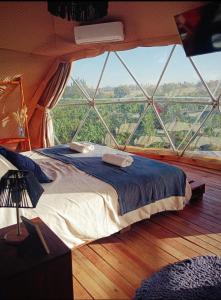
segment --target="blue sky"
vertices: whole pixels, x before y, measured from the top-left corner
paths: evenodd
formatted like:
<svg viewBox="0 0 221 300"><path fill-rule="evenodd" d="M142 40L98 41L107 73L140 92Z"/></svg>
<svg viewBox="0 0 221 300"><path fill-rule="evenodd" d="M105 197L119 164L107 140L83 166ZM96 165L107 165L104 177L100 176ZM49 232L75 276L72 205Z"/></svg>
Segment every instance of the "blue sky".
<svg viewBox="0 0 221 300"><path fill-rule="evenodd" d="M172 48L171 44L170 46L154 47L140 47L126 51L118 51L118 53L138 81L143 84L156 84L162 71L167 58ZM177 82L196 82L200 80L193 68L189 60L186 56L181 45L177 45L167 70L163 76L162 83ZM97 57L79 60L73 63L71 74L72 78L80 78L85 80L89 86L95 87L99 78L107 53L107 52ZM133 80L129 74L114 53L111 53L101 82L100 87L109 86L116 86L126 84L135 84ZM221 52L216 52L192 57L192 58L205 80L221 80L221 72L220 68L221 62ZM68 83L70 85L70 79Z"/></svg>

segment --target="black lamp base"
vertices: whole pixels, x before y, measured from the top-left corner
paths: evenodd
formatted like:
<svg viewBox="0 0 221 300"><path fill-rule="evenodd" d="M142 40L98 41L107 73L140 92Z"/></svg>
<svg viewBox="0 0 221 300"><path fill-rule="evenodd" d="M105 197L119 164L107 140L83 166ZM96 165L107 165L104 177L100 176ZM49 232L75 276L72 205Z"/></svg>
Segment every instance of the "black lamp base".
<svg viewBox="0 0 221 300"><path fill-rule="evenodd" d="M19 235L17 233L17 229L9 231L5 234L4 238L7 243L16 245L21 243L22 242L27 238L28 234L25 232L21 231Z"/></svg>

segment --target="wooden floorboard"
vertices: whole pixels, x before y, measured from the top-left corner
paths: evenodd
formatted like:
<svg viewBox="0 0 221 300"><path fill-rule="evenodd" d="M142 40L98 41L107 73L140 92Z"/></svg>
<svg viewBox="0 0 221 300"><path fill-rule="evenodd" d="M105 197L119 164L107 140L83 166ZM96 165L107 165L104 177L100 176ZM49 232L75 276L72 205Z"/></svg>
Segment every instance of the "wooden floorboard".
<svg viewBox="0 0 221 300"><path fill-rule="evenodd" d="M195 200L188 204L182 211L170 212L165 212L152 216L149 220L145 220L132 225L131 230L120 234L118 233L83 246L77 249L72 252L73 260L73 269L74 291L75 299L133 299L136 290L140 285L142 280L147 278L167 264L200 255L221 255L221 171L214 170L208 170L201 167L190 166L177 162L173 164L178 166L184 170L189 178L206 184L205 193L202 200Z"/></svg>

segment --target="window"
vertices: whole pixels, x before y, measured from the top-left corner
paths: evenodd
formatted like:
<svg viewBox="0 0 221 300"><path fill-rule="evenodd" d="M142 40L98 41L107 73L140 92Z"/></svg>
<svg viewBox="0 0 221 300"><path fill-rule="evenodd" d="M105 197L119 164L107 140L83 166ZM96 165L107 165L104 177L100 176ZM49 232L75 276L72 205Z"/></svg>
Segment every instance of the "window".
<svg viewBox="0 0 221 300"><path fill-rule="evenodd" d="M180 44L160 47L139 47L128 51L108 52L93 58L84 59L74 62L72 74L61 100L53 110L52 114L57 143L67 143L72 140L81 141L89 141L114 147L121 145L128 145L152 148L163 148L178 151L183 155L187 150L208 155L221 155L221 114L219 108L219 100L221 92L221 73L219 68L221 61L221 52L218 52L187 58Z"/></svg>

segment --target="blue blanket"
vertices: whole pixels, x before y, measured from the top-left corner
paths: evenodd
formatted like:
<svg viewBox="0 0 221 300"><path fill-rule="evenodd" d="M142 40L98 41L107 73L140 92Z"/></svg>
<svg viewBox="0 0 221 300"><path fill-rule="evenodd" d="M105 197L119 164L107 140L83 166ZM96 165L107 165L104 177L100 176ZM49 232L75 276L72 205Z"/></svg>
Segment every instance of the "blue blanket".
<svg viewBox="0 0 221 300"><path fill-rule="evenodd" d="M68 145L60 145L49 148L44 148L36 150L38 152L66 163L71 164L83 171L103 181L112 185L115 189L117 191L121 215L161 199L173 196L185 196L186 177L185 173L180 169L174 166L154 160L134 155L133 157L134 161L130 167L120 167L108 164L102 161L102 151L99 150L103 148L103 154L106 147L95 145L95 151L86 154L78 153L70 149Z"/></svg>

